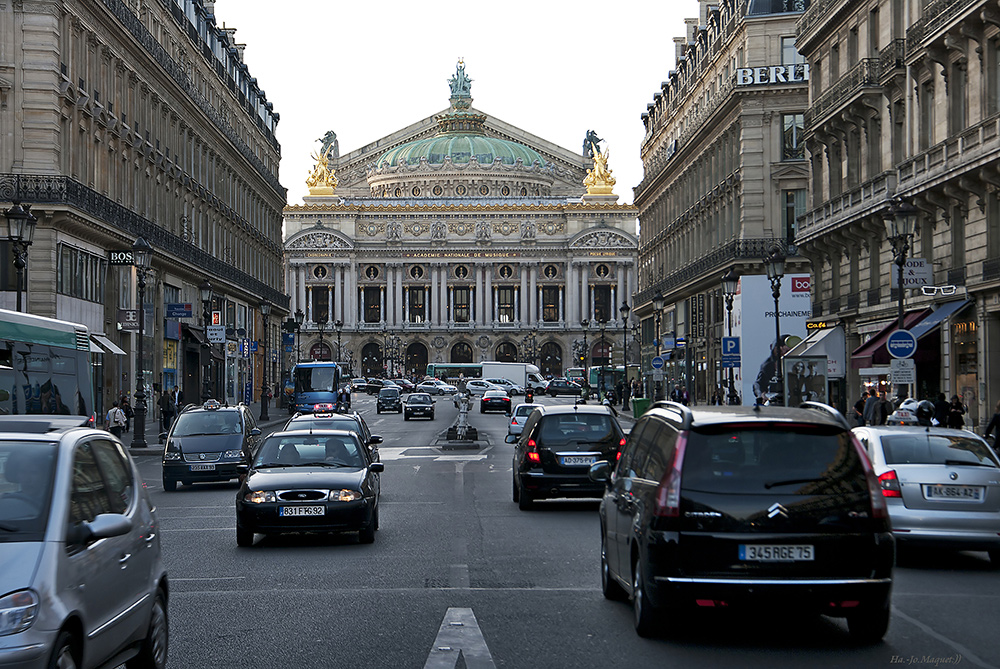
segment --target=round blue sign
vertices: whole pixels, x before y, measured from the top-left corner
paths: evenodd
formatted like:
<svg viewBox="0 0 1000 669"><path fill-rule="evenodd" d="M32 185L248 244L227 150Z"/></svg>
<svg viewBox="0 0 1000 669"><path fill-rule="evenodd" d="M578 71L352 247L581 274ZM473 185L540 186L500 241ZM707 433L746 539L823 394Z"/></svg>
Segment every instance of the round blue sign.
<svg viewBox="0 0 1000 669"><path fill-rule="evenodd" d="M890 355L895 358L905 359L913 356L917 348L917 341L915 336L908 330L903 329L892 332L887 339L886 344L887 349Z"/></svg>
<svg viewBox="0 0 1000 669"><path fill-rule="evenodd" d="M660 356L654 356L651 361L651 366L655 369L661 369L664 364L664 359Z"/></svg>

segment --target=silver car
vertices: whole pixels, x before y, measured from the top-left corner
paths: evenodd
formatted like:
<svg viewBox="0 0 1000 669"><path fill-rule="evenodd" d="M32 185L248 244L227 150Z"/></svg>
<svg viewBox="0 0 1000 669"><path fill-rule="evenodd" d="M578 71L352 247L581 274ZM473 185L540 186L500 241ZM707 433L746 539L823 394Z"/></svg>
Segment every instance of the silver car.
<svg viewBox="0 0 1000 669"><path fill-rule="evenodd" d="M515 406L512 412L511 420L508 426L508 434L515 435L521 435L524 425L532 412L542 405L530 403L522 403Z"/></svg>
<svg viewBox="0 0 1000 669"><path fill-rule="evenodd" d="M66 425L54 416L50 424L0 422L0 666L24 668L43 667L97 667L108 663L160 669L166 666L168 645L167 576L161 557L159 521L136 466L120 442L105 431Z"/></svg>
<svg viewBox="0 0 1000 669"><path fill-rule="evenodd" d="M900 544L946 547L958 550L988 551L992 563L1000 566L1000 465L997 456L983 439L969 431L934 427L875 426L854 428L854 433L868 453L888 507L893 534Z"/></svg>

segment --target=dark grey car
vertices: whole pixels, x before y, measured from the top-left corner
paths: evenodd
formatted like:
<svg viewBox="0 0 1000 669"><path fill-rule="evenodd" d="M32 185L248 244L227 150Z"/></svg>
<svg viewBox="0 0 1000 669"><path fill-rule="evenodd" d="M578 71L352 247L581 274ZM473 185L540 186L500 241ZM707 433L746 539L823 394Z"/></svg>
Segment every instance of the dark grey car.
<svg viewBox="0 0 1000 669"><path fill-rule="evenodd" d="M161 559L159 522L139 473L121 442L106 432L89 428L52 426L47 430L9 432L0 422L0 565L0 666L29 667L93 667L126 663L128 667L165 667L168 641L167 576Z"/></svg>

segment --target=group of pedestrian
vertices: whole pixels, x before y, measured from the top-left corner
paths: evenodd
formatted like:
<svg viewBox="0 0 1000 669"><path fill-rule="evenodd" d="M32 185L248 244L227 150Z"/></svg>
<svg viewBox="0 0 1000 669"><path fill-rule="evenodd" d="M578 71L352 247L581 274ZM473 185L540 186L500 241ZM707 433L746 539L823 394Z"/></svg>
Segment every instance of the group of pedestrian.
<svg viewBox="0 0 1000 669"><path fill-rule="evenodd" d="M166 432L170 430L174 417L181 411L183 404L183 392L175 385L172 390L164 389L160 394L158 401L158 405L160 409L161 431Z"/></svg>
<svg viewBox="0 0 1000 669"><path fill-rule="evenodd" d="M690 397L685 386L680 385L676 385L670 394L670 400L687 406L690 401Z"/></svg>
<svg viewBox="0 0 1000 669"><path fill-rule="evenodd" d="M894 407L888 399L885 391L879 392L873 388L865 391L853 407L855 420L859 426L869 425L885 425L888 418L894 411Z"/></svg>

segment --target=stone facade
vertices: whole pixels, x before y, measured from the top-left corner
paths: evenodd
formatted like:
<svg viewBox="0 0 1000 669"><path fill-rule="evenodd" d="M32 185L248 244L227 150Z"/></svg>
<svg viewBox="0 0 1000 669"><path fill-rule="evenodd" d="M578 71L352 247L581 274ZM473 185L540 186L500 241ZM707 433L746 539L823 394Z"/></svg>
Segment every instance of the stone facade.
<svg viewBox="0 0 1000 669"><path fill-rule="evenodd" d="M801 253L813 260L814 315L839 324L845 330L849 389L856 394L864 387L889 388L888 357L878 339L896 323L899 305L898 290L890 286L894 255L883 221L894 201L916 206L916 220L907 255L928 267L932 277L925 288L903 290L907 324L922 334L916 355L916 384L908 389L919 398L958 394L969 407L967 426L979 428L988 421L1000 393L1000 131L1000 22L995 3L979 1L874 0L850 2L828 0L814 3L799 21L797 46L812 68L810 108L806 116L806 137L812 171L809 208L795 236Z"/></svg>
<svg viewBox="0 0 1000 669"><path fill-rule="evenodd" d="M749 0L727 0L719 3L701 1L699 17L687 20L686 35L675 38L676 66L642 115L646 131L642 146L644 178L635 189L635 202L640 211L639 292L634 303L642 326L642 366L652 387L649 361L658 352L666 357L664 385L685 384L694 401L707 403L720 386L726 390L729 378L721 366L721 339L728 324L719 277L731 270L743 275L764 273L762 259L774 247L789 255L785 274L806 270L805 259L796 255L793 243L796 216L804 211L808 172L801 136L802 115L807 105L808 69L793 47L799 3L766 3ZM658 317L660 338L670 341L685 338L686 348L656 347ZM664 297L664 312L656 314L652 302L657 292ZM742 333L746 336L773 339L773 333Z"/></svg>
<svg viewBox="0 0 1000 669"><path fill-rule="evenodd" d="M26 303L29 312L86 324L94 333L104 333L129 355L94 355L104 401L134 388L136 334L118 330L119 310L137 306L133 267L108 265L109 252L129 249L140 235L155 249L146 289L145 374L148 385L182 385L191 401L201 396L201 349L177 323L202 326L198 286L208 277L214 289L217 307L235 337L262 339L259 305L268 300L279 313L287 307L281 268L281 214L286 195L277 177L280 148L273 131L279 118L242 61L242 47L233 40L233 30L217 27L212 2L197 0L137 3L109 0L96 2L42 1L0 3L0 163L0 207L18 199L31 205L39 220L28 258ZM256 360L230 357L212 392L239 400L254 364L258 380L263 357ZM16 278L4 262L0 303L14 309ZM193 317L173 319L165 311L165 303L194 303Z"/></svg>

